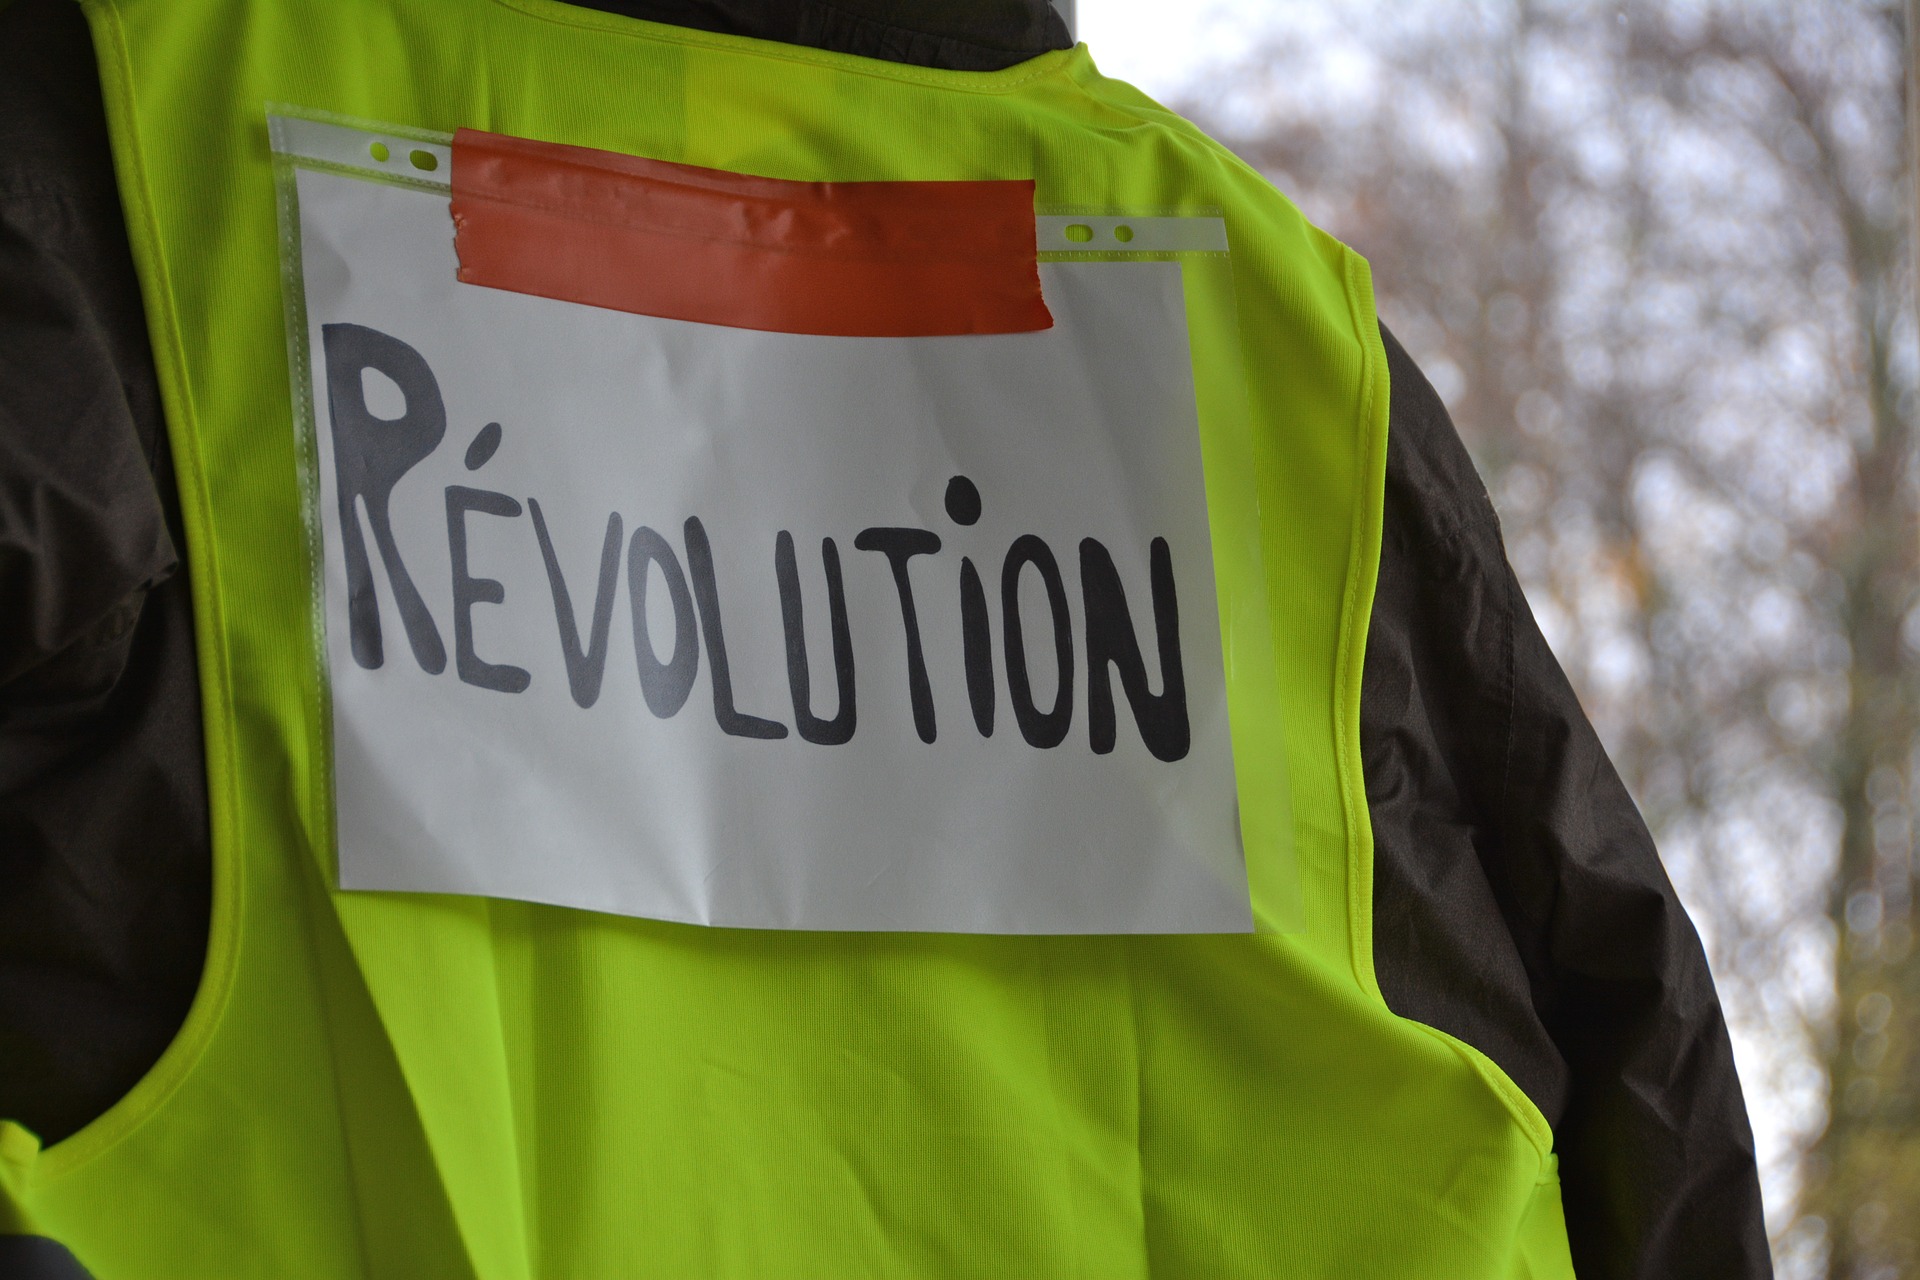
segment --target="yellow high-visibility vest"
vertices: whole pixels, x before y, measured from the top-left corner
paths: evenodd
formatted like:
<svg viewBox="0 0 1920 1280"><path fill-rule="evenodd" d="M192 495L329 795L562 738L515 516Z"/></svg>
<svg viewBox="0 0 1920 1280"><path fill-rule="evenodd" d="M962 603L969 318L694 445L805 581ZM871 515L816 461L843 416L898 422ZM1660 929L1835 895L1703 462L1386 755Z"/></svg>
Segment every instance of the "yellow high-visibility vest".
<svg viewBox="0 0 1920 1280"><path fill-rule="evenodd" d="M104 1116L52 1147L0 1121L0 1230L54 1237L101 1280L203 1277L1564 1277L1572 1274L1548 1123L1484 1054L1387 1009L1372 970L1371 842L1359 751L1360 668L1379 549L1388 385L1366 265L1216 144L1071 49L992 73L944 72L650 24L543 0L87 0L183 501L205 711L216 887L204 979L183 1029L150 1074Z"/></svg>

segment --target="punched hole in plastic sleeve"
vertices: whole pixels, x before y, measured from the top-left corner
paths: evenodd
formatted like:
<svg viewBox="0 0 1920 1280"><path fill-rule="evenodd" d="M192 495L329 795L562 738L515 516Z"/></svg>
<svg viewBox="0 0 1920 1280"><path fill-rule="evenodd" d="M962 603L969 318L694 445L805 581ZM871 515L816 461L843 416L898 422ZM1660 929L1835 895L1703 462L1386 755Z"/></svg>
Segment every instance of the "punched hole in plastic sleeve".
<svg viewBox="0 0 1920 1280"><path fill-rule="evenodd" d="M731 173L610 152L462 129L451 147L451 205L461 282L632 313L756 330L830 336L887 337L1017 333L1049 329L1054 322L1040 291L1032 181L802 182Z"/></svg>

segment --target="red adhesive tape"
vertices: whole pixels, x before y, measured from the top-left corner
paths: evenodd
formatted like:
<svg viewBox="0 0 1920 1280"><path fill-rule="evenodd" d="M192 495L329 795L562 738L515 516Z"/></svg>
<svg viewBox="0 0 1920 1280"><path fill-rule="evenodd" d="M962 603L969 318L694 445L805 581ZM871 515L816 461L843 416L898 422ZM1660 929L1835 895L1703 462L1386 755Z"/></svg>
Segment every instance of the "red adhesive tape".
<svg viewBox="0 0 1920 1280"><path fill-rule="evenodd" d="M462 128L452 145L452 213L462 282L617 310L740 328L835 336L918 336L1027 332L1052 327L1038 279L1032 181L871 182L811 183L745 175Z"/></svg>

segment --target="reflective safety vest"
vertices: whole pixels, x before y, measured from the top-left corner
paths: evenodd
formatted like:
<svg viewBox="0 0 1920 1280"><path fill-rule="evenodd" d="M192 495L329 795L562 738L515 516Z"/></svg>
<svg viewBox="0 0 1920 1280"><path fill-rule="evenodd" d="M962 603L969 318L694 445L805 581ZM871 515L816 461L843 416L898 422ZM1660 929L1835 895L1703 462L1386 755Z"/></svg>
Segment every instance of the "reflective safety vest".
<svg viewBox="0 0 1920 1280"><path fill-rule="evenodd" d="M88 5L177 469L192 569L212 806L214 917L202 986L176 1042L122 1102L56 1146L0 1126L0 1230L55 1237L102 1280L160 1277L1569 1277L1549 1125L1479 1051L1388 1010L1371 967L1371 846L1358 743L1361 660L1378 555L1388 393L1367 268L1238 161L1073 49L990 74L937 71L654 25L541 0L94 0Z"/></svg>

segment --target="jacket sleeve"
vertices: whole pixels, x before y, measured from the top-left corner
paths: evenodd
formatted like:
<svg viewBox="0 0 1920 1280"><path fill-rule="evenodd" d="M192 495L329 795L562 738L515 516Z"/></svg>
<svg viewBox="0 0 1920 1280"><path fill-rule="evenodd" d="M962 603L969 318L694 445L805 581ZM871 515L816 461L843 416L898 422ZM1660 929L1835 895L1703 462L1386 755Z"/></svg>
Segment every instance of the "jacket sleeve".
<svg viewBox="0 0 1920 1280"><path fill-rule="evenodd" d="M1392 385L1382 558L1363 677L1362 746L1375 841L1375 961L1382 990L1395 1012L1442 1029L1486 1052L1529 1095L1553 1125L1573 1260L1582 1279L1771 1276L1753 1144L1724 1019L1699 940L1663 869L1648 831L1535 621L1505 555L1495 514L1443 404L1398 343L1384 329Z"/></svg>
<svg viewBox="0 0 1920 1280"><path fill-rule="evenodd" d="M21 1122L49 1143L73 1133L127 1091L173 1038L198 985L210 904L205 772L188 580L180 569L178 516L140 296L119 210L90 39L79 8L65 0L21 0L0 9L0 1116Z"/></svg>

